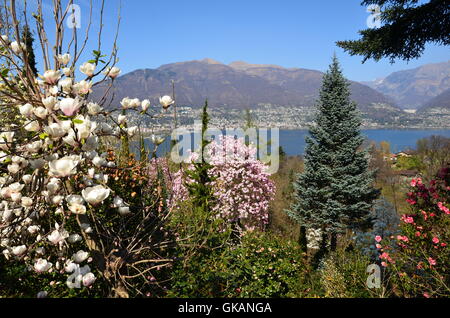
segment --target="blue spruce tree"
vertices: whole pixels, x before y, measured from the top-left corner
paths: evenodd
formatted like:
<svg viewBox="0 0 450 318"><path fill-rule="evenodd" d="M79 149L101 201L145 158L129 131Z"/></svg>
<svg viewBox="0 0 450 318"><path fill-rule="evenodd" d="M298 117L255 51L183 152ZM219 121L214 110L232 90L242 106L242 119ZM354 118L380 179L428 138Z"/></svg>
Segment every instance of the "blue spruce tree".
<svg viewBox="0 0 450 318"><path fill-rule="evenodd" d="M374 200L379 196L379 191L372 186L375 172L368 169L368 151L360 149L364 140L360 132L361 119L355 103L350 101L349 84L343 76L336 56L334 56L332 63L324 76L317 106L318 110L314 122L309 131L310 136L306 137L305 164L305 171L299 175L293 185L294 189L294 203L286 213L298 221L301 227L300 238L303 247L306 248L306 232L307 228L321 229L322 233L321 250L324 254L329 242L332 251L336 249L338 233L342 233L347 229L360 229L371 226L369 215Z"/></svg>

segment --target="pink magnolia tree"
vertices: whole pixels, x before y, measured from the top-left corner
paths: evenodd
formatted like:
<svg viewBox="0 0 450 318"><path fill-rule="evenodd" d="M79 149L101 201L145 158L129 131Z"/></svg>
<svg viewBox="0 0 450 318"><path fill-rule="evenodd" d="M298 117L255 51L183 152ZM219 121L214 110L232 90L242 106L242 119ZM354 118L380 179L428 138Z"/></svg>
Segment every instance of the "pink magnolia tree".
<svg viewBox="0 0 450 318"><path fill-rule="evenodd" d="M450 252L448 244L450 243L450 168L443 168L438 174L436 179L424 184L420 178L411 180L411 189L407 196L407 201L410 205L411 212L401 216L400 233L394 237L386 238L376 237L377 247L380 252L381 265L392 271L395 285L403 296L412 297L418 296L431 297L437 297L450 296Z"/></svg>
<svg viewBox="0 0 450 318"><path fill-rule="evenodd" d="M216 216L239 225L241 230L264 229L269 222L269 202L273 199L275 188L274 182L270 179L264 164L257 159L257 149L252 145L246 145L243 138L236 139L232 136L221 136L218 141L213 141L207 148L207 159L213 167L209 172L212 181L210 185L213 189L213 193L215 200L212 208ZM192 182L184 174L182 169L175 174L172 189L173 189L172 208L176 207L178 202L188 199L188 193L184 183ZM194 151L189 158L191 162L199 157Z"/></svg>

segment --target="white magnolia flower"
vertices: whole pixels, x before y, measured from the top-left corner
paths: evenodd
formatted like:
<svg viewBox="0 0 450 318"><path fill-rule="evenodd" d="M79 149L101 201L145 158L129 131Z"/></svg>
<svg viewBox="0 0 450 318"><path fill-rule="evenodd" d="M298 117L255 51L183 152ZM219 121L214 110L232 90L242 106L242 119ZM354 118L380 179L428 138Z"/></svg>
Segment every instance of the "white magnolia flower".
<svg viewBox="0 0 450 318"><path fill-rule="evenodd" d="M33 112L35 116L41 119L45 119L46 118L48 114L48 110L44 107L40 106L36 108L34 108Z"/></svg>
<svg viewBox="0 0 450 318"><path fill-rule="evenodd" d="M26 184L30 184L33 178L32 175L28 174L24 175L23 174L22 181Z"/></svg>
<svg viewBox="0 0 450 318"><path fill-rule="evenodd" d="M78 111L82 104L78 98L75 99L71 98L64 98L64 99L60 101L60 105L59 107L62 112L67 116L71 116L75 114Z"/></svg>
<svg viewBox="0 0 450 318"><path fill-rule="evenodd" d="M149 100L147 99L146 99L142 101L141 105L143 112L146 112L148 108L149 108L151 104Z"/></svg>
<svg viewBox="0 0 450 318"><path fill-rule="evenodd" d="M80 67L80 71L89 77L92 77L94 74L95 69L96 65L88 62L84 62Z"/></svg>
<svg viewBox="0 0 450 318"><path fill-rule="evenodd" d="M30 118L33 114L33 106L31 104L27 103L19 107L19 112L25 117Z"/></svg>
<svg viewBox="0 0 450 318"><path fill-rule="evenodd" d="M136 126L132 126L134 127L130 127L127 129L127 133L129 137L133 137L137 132L138 131L138 127Z"/></svg>
<svg viewBox="0 0 450 318"><path fill-rule="evenodd" d="M90 286L94 283L96 279L93 273L90 272L90 273L85 274L82 279L83 284L85 287L89 287Z"/></svg>
<svg viewBox="0 0 450 318"><path fill-rule="evenodd" d="M123 200L123 199L118 196L115 196L114 200L113 201L113 207L120 207L125 205L124 201Z"/></svg>
<svg viewBox="0 0 450 318"><path fill-rule="evenodd" d="M64 126L60 123L51 123L51 124L44 128L45 132L52 138L54 139L58 139L64 136L67 132L66 127L62 127Z"/></svg>
<svg viewBox="0 0 450 318"><path fill-rule="evenodd" d="M166 95L164 96L159 98L159 101L162 106L162 107L166 109L167 108L171 105L175 103L174 102L170 96Z"/></svg>
<svg viewBox="0 0 450 318"><path fill-rule="evenodd" d="M40 229L41 228L37 225L32 225L28 227L27 230L30 234L34 234L37 233Z"/></svg>
<svg viewBox="0 0 450 318"><path fill-rule="evenodd" d="M48 240L52 243L56 245L64 240L69 236L67 232L67 231L64 230L60 231L59 229L55 229L48 237Z"/></svg>
<svg viewBox="0 0 450 318"><path fill-rule="evenodd" d="M7 150L9 147L8 143L12 143L15 133L13 132L1 132L0 135L0 149L5 150Z"/></svg>
<svg viewBox="0 0 450 318"><path fill-rule="evenodd" d="M57 57L58 61L63 65L67 65L69 62L71 58L71 55L68 53L64 54L61 55L60 53Z"/></svg>
<svg viewBox="0 0 450 318"><path fill-rule="evenodd" d="M96 115L102 111L102 107L100 106L96 103L90 102L87 106L88 114L93 116Z"/></svg>
<svg viewBox="0 0 450 318"><path fill-rule="evenodd" d="M115 67L110 68L109 66L103 73L113 79L115 79L121 72L121 70L117 67L113 66Z"/></svg>
<svg viewBox="0 0 450 318"><path fill-rule="evenodd" d="M85 117L81 115L79 115L74 118L79 122L75 123L75 129L77 130L77 134L78 140L85 139L87 139L91 133L96 127L95 123L91 122L88 116Z"/></svg>
<svg viewBox="0 0 450 318"><path fill-rule="evenodd" d="M4 41L7 45L9 41L9 39L8 35L1 35L1 39L3 40L3 43Z"/></svg>
<svg viewBox="0 0 450 318"><path fill-rule="evenodd" d="M58 82L61 77L61 73L58 69L58 71L52 70L48 70L44 72L44 75L39 75L39 77L43 79L46 83L50 85L54 85L58 83Z"/></svg>
<svg viewBox="0 0 450 318"><path fill-rule="evenodd" d="M151 139L152 143L156 145L159 145L163 143L164 142L164 138L159 136L154 136L156 135L152 134Z"/></svg>
<svg viewBox="0 0 450 318"><path fill-rule="evenodd" d="M8 187L11 192L18 192L22 191L23 187L24 189L24 184L18 183L20 182L17 182L10 184Z"/></svg>
<svg viewBox="0 0 450 318"><path fill-rule="evenodd" d="M119 207L118 210L119 214L123 216L129 214L130 212L130 208L126 206L121 206L123 207Z"/></svg>
<svg viewBox="0 0 450 318"><path fill-rule="evenodd" d="M20 202L22 198L22 194L17 192L14 192L10 194L11 199L14 203L18 203Z"/></svg>
<svg viewBox="0 0 450 318"><path fill-rule="evenodd" d="M130 107L133 108L137 108L141 106L141 103L139 99L137 98L135 98L131 100Z"/></svg>
<svg viewBox="0 0 450 318"><path fill-rule="evenodd" d="M33 170L37 169L41 169L45 166L46 162L47 161L41 158L37 158L39 159L31 160L30 162L30 166Z"/></svg>
<svg viewBox="0 0 450 318"><path fill-rule="evenodd" d="M19 245L21 246L16 246L11 248L13 254L17 256L19 256L23 254L24 254L27 249L25 245Z"/></svg>
<svg viewBox="0 0 450 318"><path fill-rule="evenodd" d="M67 77L59 81L58 85L60 86L65 93L69 93L72 92L73 80L71 77Z"/></svg>
<svg viewBox="0 0 450 318"><path fill-rule="evenodd" d="M48 96L50 97L44 98L43 97L42 102L44 106L45 106L47 110L52 111L53 111L56 104L58 100L53 96Z"/></svg>
<svg viewBox="0 0 450 318"><path fill-rule="evenodd" d="M82 239L81 235L77 234L72 234L67 238L68 242L72 244L78 242L82 240Z"/></svg>
<svg viewBox="0 0 450 318"><path fill-rule="evenodd" d="M47 185L47 190L52 194L57 193L61 186L61 183L59 179L57 178L51 178L48 184Z"/></svg>
<svg viewBox="0 0 450 318"><path fill-rule="evenodd" d="M63 196L59 195L55 195L57 196L53 196L51 200L51 202L55 205L60 205L63 199Z"/></svg>
<svg viewBox="0 0 450 318"><path fill-rule="evenodd" d="M86 202L90 203L90 204L95 206L102 202L108 197L110 193L110 189L104 187L100 185L96 185L98 186L91 187L85 188L87 189L82 190L82 195Z"/></svg>
<svg viewBox="0 0 450 318"><path fill-rule="evenodd" d="M26 145L25 148L29 153L36 153L41 149L43 145L43 141L41 140L37 140L39 141L36 141Z"/></svg>
<svg viewBox="0 0 450 318"><path fill-rule="evenodd" d="M70 77L72 74L72 69L70 67L66 67L62 69L63 74L68 77Z"/></svg>
<svg viewBox="0 0 450 318"><path fill-rule="evenodd" d="M79 250L77 253L73 254L72 258L75 263L81 263L86 260L89 256L89 253L82 250Z"/></svg>
<svg viewBox="0 0 450 318"><path fill-rule="evenodd" d="M77 214L86 214L86 207L84 205L80 204L71 204L70 206L69 204L69 209L72 213Z"/></svg>
<svg viewBox="0 0 450 318"><path fill-rule="evenodd" d="M44 259L40 258L35 262L34 267L35 271L39 273L47 272L52 266L52 263L51 263Z"/></svg>
<svg viewBox="0 0 450 318"><path fill-rule="evenodd" d="M97 157L94 157L92 161L95 166L97 167L101 167L107 164L107 163L106 159L99 156L95 156Z"/></svg>
<svg viewBox="0 0 450 318"><path fill-rule="evenodd" d="M78 195L71 194L73 195L68 195L66 198L66 202L70 205L76 204L81 205L85 202L82 196Z"/></svg>
<svg viewBox="0 0 450 318"><path fill-rule="evenodd" d="M21 51L22 50L26 50L26 47L24 43L18 43L17 41L13 41L10 45L10 46L12 50L15 54L19 54Z"/></svg>
<svg viewBox="0 0 450 318"><path fill-rule="evenodd" d="M88 234L93 232L93 230L91 226L89 225L91 224L86 223L82 223L81 222L80 227L84 232Z"/></svg>
<svg viewBox="0 0 450 318"><path fill-rule="evenodd" d="M125 97L125 99L124 97L120 103L123 109L127 109L132 108L132 99L128 98L130 97Z"/></svg>
<svg viewBox="0 0 450 318"><path fill-rule="evenodd" d="M118 116L118 123L121 125L125 123L126 121L126 115L122 115L122 114Z"/></svg>
<svg viewBox="0 0 450 318"><path fill-rule="evenodd" d="M30 132L36 132L40 130L40 126L39 123L35 120L33 120L25 124L24 129Z"/></svg>
<svg viewBox="0 0 450 318"><path fill-rule="evenodd" d="M49 172L52 176L61 177L66 177L77 172L76 171L75 169L76 167L79 163L81 159L80 156L74 155L70 156L67 156L60 159L49 162Z"/></svg>
<svg viewBox="0 0 450 318"><path fill-rule="evenodd" d="M48 91L51 95L56 96L58 94L59 90L58 86L54 85L56 86L52 86L51 89L50 87Z"/></svg>
<svg viewBox="0 0 450 318"><path fill-rule="evenodd" d="M12 174L17 174L21 169L20 165L16 163L12 163L7 166L8 172Z"/></svg>
<svg viewBox="0 0 450 318"><path fill-rule="evenodd" d="M92 90L91 89L93 84L92 81L89 81L83 80L73 85L73 92L78 95L85 95L92 92Z"/></svg>

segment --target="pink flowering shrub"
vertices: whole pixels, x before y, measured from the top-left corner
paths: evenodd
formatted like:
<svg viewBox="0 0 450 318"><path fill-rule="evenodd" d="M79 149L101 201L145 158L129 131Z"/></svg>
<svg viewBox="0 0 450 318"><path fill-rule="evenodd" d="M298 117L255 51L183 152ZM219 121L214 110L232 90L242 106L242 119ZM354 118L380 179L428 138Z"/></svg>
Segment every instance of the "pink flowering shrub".
<svg viewBox="0 0 450 318"><path fill-rule="evenodd" d="M450 253L448 245L450 241L450 168L444 168L438 174L436 180L432 180L428 185L424 184L420 178L411 180L411 190L407 195L407 201L410 205L411 212L401 216L400 233L396 236L381 239L377 236L375 239L380 252L380 258L383 266L393 271L394 285L399 288L398 292L407 297L441 297L450 295Z"/></svg>
<svg viewBox="0 0 450 318"><path fill-rule="evenodd" d="M212 179L211 185L213 189L215 201L212 208L218 217L234 222L240 225L242 229L249 230L257 228L263 230L268 223L269 219L269 203L275 193L275 186L266 170L266 166L256 158L257 149L253 146L247 146L242 138L236 139L232 136L222 136L218 142L212 142L207 149L207 156L210 163L213 167L209 172ZM185 184L193 181L187 179L182 170L175 174L172 185L174 207L177 202L187 199L188 193ZM198 157L198 153L192 153L190 158L191 162Z"/></svg>

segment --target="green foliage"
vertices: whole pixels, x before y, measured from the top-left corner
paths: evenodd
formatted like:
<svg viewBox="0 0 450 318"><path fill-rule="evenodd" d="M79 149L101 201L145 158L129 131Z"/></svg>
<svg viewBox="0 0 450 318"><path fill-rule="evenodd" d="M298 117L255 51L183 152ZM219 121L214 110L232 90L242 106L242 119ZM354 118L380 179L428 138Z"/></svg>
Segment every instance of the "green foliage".
<svg viewBox="0 0 450 318"><path fill-rule="evenodd" d="M309 132L311 136L306 138L305 161L305 171L299 175L297 181L293 184L295 201L287 212L292 217L299 222L302 227L320 229L325 233L331 236L331 250L336 248L336 236L349 228L355 229L368 227L368 216L374 199L378 196L379 191L373 188L374 172L368 169L367 151L360 151L364 138L360 134L361 120L357 112L356 106L350 99L349 84L343 75L335 56L329 70L324 76L318 104L318 112L315 119L315 125L310 128Z"/></svg>
<svg viewBox="0 0 450 318"><path fill-rule="evenodd" d="M202 128L201 137L202 137L199 154L201 155L200 162L193 162L193 170L187 170L186 173L187 177L193 181L185 184L188 190L189 194L193 201L194 206L200 207L206 211L210 210L213 198L211 186L210 187L211 178L208 172L212 167L205 159L206 154L205 149L210 142L205 138L205 134L208 128L209 116L207 111L208 107L208 103L206 99L202 112Z"/></svg>
<svg viewBox="0 0 450 318"><path fill-rule="evenodd" d="M2 256L0 259L0 298L4 297L9 298L36 298L38 293L42 291L46 291L49 297L57 297L62 298L77 297L81 298L90 297L102 297L104 285L100 283L96 284L89 288L77 288L69 289L64 282L68 274L62 274L57 271L53 271L49 273L38 274L33 271L27 270L26 265L21 262L8 263Z"/></svg>
<svg viewBox="0 0 450 318"><path fill-rule="evenodd" d="M367 278L368 277L367 268L371 263L370 259L357 251L345 251L342 249L330 254L322 261L319 272L321 276L320 279L324 293L323 297L344 298L366 298L375 296L377 291L369 289L366 284Z"/></svg>
<svg viewBox="0 0 450 318"><path fill-rule="evenodd" d="M450 255L449 251L450 237L450 168L442 168L435 179L424 185L421 179L413 179L407 201L410 205L410 213L401 216L400 232L398 236L384 237L380 244L380 258L385 262L385 266L393 273L393 282L396 288L396 295L403 297L450 297L450 267Z"/></svg>
<svg viewBox="0 0 450 318"><path fill-rule="evenodd" d="M423 3L416 0L366 0L361 3L366 6L374 4L381 6L381 13L380 17L383 24L380 28L366 29L359 32L362 38L358 40L346 41L338 41L337 45L343 48L352 55L360 55L364 57L363 62L372 58L377 61L384 57L389 57L392 63L396 58L408 60L420 57L422 54L427 43L434 43L442 45L450 45L450 7L447 0L434 0Z"/></svg>
<svg viewBox="0 0 450 318"><path fill-rule="evenodd" d="M295 297L301 292L304 285L304 278L306 274L306 267L303 261L299 245L295 241L287 240L269 233L257 232L246 233L241 244L235 248L230 250L230 262L227 270L228 276L228 290L227 297Z"/></svg>
<svg viewBox="0 0 450 318"><path fill-rule="evenodd" d="M408 156L399 156L397 159L395 166L397 170L415 170L419 171L423 169L425 167L424 166L421 160L416 156L406 157Z"/></svg>
<svg viewBox="0 0 450 318"><path fill-rule="evenodd" d="M175 254L175 260L171 275L170 288L166 296L173 297L220 297L224 296L226 290L227 282L225 274L228 269L229 256L227 253L229 248L231 231L227 226L222 219L215 219L211 217L211 213L198 206L193 205L192 202L184 202L177 210L172 213L171 226L179 239L178 245Z"/></svg>

